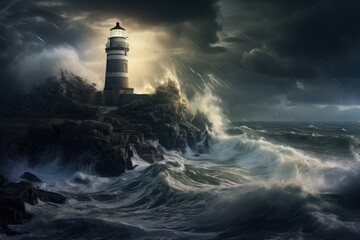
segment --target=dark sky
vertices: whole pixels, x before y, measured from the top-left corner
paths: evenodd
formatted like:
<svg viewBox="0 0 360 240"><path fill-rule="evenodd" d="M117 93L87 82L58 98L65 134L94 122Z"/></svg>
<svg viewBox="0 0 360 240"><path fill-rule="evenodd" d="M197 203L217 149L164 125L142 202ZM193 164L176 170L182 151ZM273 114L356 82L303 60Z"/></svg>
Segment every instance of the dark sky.
<svg viewBox="0 0 360 240"><path fill-rule="evenodd" d="M118 19L127 30L131 49L129 54L130 83L138 93L151 90L156 83L169 77L178 79L182 88L190 98L204 90L204 82L222 101L224 111L231 120L337 120L360 121L360 9L360 0L303 0L299 1L279 0L188 0L179 1L119 0L86 1L82 0L55 0L51 1L25 0L1 0L0 6L0 91L2 95L17 92L25 92L52 75L58 74L60 68L66 69L97 83L100 90L103 84L105 61L104 45L110 29Z"/></svg>

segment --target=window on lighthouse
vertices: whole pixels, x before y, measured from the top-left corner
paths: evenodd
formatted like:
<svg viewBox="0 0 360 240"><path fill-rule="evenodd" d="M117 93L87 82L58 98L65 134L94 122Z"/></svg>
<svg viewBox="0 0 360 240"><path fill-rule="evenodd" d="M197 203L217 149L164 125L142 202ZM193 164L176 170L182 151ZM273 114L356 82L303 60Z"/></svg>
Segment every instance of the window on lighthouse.
<svg viewBox="0 0 360 240"><path fill-rule="evenodd" d="M124 30L118 29L114 29L110 31L110 37L121 37L126 38L126 35Z"/></svg>

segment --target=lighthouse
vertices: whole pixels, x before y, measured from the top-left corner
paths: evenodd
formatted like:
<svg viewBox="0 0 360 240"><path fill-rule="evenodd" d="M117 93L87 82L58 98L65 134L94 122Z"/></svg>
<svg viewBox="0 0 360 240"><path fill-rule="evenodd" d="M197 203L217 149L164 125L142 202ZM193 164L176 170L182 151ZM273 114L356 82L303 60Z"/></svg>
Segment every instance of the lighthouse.
<svg viewBox="0 0 360 240"><path fill-rule="evenodd" d="M123 95L133 94L133 88L129 88L128 67L128 59L129 45L127 41L126 30L117 22L115 27L110 29L110 35L107 42L105 51L107 57L106 61L106 65L105 84L104 89L105 105L118 105L121 101Z"/></svg>

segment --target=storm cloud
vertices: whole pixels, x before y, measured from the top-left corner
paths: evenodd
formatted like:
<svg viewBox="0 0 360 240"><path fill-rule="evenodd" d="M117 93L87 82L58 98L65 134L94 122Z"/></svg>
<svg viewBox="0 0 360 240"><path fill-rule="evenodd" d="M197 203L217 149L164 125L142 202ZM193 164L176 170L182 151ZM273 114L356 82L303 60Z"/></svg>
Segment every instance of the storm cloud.
<svg viewBox="0 0 360 240"><path fill-rule="evenodd" d="M230 1L224 1L223 38L227 45L238 50L242 57L238 64L237 79L238 77L237 88L242 89L245 94L248 101L238 104L234 102L232 106L239 110L244 118L257 119L279 120L283 119L290 120L304 119L300 114L306 115L306 119L319 119L322 114L321 111L313 111L313 114L305 114L306 110L317 109L321 106L335 106L334 108L329 108L334 114L327 114L329 120L335 120L342 119L335 116L337 106L348 106L359 105L359 69L360 45L358 22L360 22L360 17L357 13L360 8L360 3L356 1L337 1L333 0L305 1ZM259 97L274 101L272 105L261 103ZM256 92L252 98L248 92ZM299 110L299 115L293 112ZM283 115L278 113L284 111ZM355 114L351 116L359 116Z"/></svg>

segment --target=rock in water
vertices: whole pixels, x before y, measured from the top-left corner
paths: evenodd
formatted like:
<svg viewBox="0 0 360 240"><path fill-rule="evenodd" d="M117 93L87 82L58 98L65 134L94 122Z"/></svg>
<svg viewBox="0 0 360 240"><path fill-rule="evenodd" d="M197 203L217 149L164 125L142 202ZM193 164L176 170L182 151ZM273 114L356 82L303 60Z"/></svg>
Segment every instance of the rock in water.
<svg viewBox="0 0 360 240"><path fill-rule="evenodd" d="M50 202L60 204L64 204L66 201L66 197L65 197L60 194L43 190L39 189L36 189L37 196L41 201L46 202Z"/></svg>
<svg viewBox="0 0 360 240"><path fill-rule="evenodd" d="M0 175L0 232L9 235L15 235L16 232L8 228L7 224L20 224L29 217L29 214L26 212L24 202L28 202L30 204L35 204L34 195L35 195L32 187L28 187L32 183L27 183L23 184L19 183L19 185L9 182L6 178Z"/></svg>
<svg viewBox="0 0 360 240"><path fill-rule="evenodd" d="M5 225L10 224L21 224L23 220L27 218L29 216L28 215L25 210L24 202L23 201L19 199L15 199L8 197L0 198L0 223Z"/></svg>
<svg viewBox="0 0 360 240"><path fill-rule="evenodd" d="M10 235L17 234L6 226L9 224L21 224L25 220L29 218L29 215L26 211L24 203L27 203L33 205L38 203L38 199L44 202L51 202L55 203L62 204L66 202L66 197L59 194L42 190L34 187L32 183L23 181L16 183L10 182L4 177L0 175L0 232Z"/></svg>
<svg viewBox="0 0 360 240"><path fill-rule="evenodd" d="M42 180L35 175L29 172L24 172L21 176L20 178L26 180L30 182L42 182Z"/></svg>

